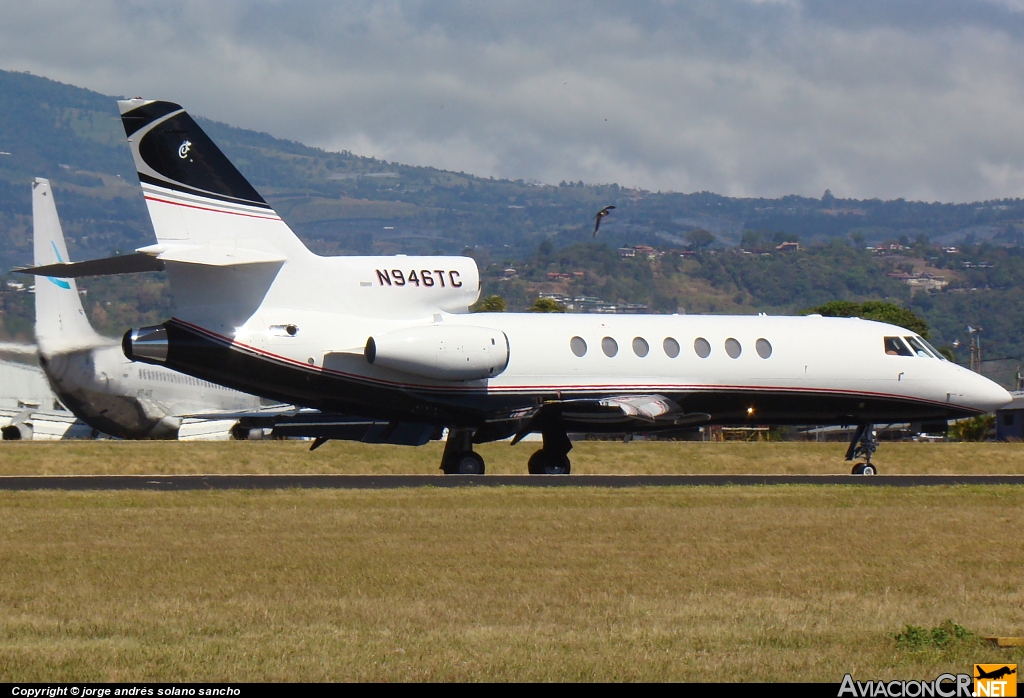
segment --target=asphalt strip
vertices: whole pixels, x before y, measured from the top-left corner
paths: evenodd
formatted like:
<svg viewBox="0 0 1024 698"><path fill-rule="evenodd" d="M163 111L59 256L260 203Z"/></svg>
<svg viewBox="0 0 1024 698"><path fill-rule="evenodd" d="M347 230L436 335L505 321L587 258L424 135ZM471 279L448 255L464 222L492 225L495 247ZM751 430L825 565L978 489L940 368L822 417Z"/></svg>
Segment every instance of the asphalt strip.
<svg viewBox="0 0 1024 698"><path fill-rule="evenodd" d="M153 490L158 491L264 489L381 489L439 487L592 487L617 488L688 486L765 485L844 485L880 487L905 487L971 485L1024 485L1024 475L883 475L865 476L843 475L581 475L556 476L518 475L367 475L238 474L234 475L96 475L0 476L0 490L16 491L33 490Z"/></svg>

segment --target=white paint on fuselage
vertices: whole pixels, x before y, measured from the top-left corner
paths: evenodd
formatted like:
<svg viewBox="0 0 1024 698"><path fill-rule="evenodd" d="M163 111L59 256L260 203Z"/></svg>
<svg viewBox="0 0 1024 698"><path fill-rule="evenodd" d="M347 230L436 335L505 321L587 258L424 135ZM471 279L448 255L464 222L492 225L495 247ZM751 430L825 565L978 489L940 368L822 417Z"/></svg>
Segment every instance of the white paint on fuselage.
<svg viewBox="0 0 1024 698"><path fill-rule="evenodd" d="M370 365L364 361L344 361L344 372L376 380L443 389L486 386L490 392L582 390L599 392L688 391L707 389L822 391L871 394L945 403L979 411L992 411L1010 399L1007 392L990 380L950 362L932 357L886 355L883 338L914 336L904 328L855 318L739 316L482 313L478 314L438 314L442 322L498 329L508 337L510 360L506 370L490 380L462 383L427 380ZM236 341L300 363L324 366L324 354L344 351L358 357L368 337L401 328L433 323L434 315L412 322L407 318L379 318L265 306L233 334ZM301 329L294 337L272 336L270 325L294 324ZM585 341L588 349L583 357L574 356L569 343L576 335ZM693 342L704 337L712 348L708 358L698 357ZM768 340L772 349L770 357L761 359L755 348L758 338ZM606 356L601 345L605 336L614 339L618 348L615 357ZM742 351L736 359L726 354L725 341L730 338L738 341ZM667 337L676 340L681 348L677 357L668 356L663 345ZM631 345L638 336L650 347L647 356L639 357Z"/></svg>

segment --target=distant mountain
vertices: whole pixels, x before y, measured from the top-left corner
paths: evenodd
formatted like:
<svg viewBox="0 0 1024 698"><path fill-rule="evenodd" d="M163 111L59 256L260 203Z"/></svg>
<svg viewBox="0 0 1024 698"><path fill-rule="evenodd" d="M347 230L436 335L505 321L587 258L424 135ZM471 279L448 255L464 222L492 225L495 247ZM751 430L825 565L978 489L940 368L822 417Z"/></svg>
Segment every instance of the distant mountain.
<svg viewBox="0 0 1024 698"><path fill-rule="evenodd" d="M952 242L964 237L1004 244L1020 244L1024 227L1024 201L1018 199L968 204L946 204L871 200L867 201L789 196L778 199L738 199L707 193L654 193L605 185L566 184L538 186L521 181L495 180L425 167L412 167L346 153L334 153L200 118L212 136L304 240L317 252L335 254L460 252L467 247L484 248L495 258L523 259L545 238L560 246L591 239L593 213L608 203L618 206L602 225L600 239L614 246L644 243L662 247L683 246L686 232L699 227L714 233L721 244L739 244L746 229L798 236L805 243L852 236L867 243L923 236ZM113 97L24 73L0 71L0 230L0 266L29 263L29 182L37 175L52 179L73 258L84 258L148 244L152 236Z"/></svg>
<svg viewBox="0 0 1024 698"><path fill-rule="evenodd" d="M232 160L314 251L329 254L460 253L468 247L481 264L485 292L506 295L510 309L526 308L541 293L613 303L642 304L657 312L795 312L829 300L887 299L907 306L928 320L936 343L968 342L965 326L984 327L985 359L1001 359L999 380L1013 386L1018 365L1024 365L1024 201L1019 199L960 204L836 199L828 191L821 199L793 196L771 199L729 198L710 193L654 193L608 185L538 185L391 163L346 152L333 153L197 117ZM3 270L31 262L30 181L38 175L51 179L73 259L87 259L152 243L153 237L114 98L25 73L0 73L0 339L31 340L33 310L29 290L7 287ZM86 279L86 308L97 327L115 337L129 327L158 322L174 314L163 274ZM614 248L647 244L664 252L694 243L694 229L710 231L716 242L696 256L666 253L651 261L643 253L623 258ZM912 294L902 275L934 273L949 283L941 292ZM593 215L609 204L617 206L593 240ZM798 253L775 251L780 242L799 239L804 249ZM864 251L866 244L901 242L885 254ZM935 244L959 245L960 251L943 250Z"/></svg>

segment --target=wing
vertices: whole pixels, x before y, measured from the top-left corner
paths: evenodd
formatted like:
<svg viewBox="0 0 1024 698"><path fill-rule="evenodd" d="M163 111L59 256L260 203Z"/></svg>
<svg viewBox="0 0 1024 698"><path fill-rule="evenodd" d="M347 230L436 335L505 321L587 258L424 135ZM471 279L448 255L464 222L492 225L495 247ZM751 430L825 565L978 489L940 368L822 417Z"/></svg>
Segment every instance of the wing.
<svg viewBox="0 0 1024 698"><path fill-rule="evenodd" d="M711 417L706 413L684 413L678 404L665 396L654 394L650 395L631 395L551 401L541 406L531 415L526 423L516 434L512 443L516 443L529 433L541 430L548 420L557 419L564 423L568 431L572 431L574 426L585 427L591 432L596 425L604 425L611 431L641 431L660 428L680 427L707 422Z"/></svg>

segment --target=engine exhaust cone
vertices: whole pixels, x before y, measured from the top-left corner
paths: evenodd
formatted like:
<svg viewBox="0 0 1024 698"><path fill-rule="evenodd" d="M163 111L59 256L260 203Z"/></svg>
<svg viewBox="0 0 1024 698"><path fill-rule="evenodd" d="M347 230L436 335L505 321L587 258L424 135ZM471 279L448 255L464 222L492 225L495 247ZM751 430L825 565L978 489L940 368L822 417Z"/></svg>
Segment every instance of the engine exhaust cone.
<svg viewBox="0 0 1024 698"><path fill-rule="evenodd" d="M165 363L168 355L168 347L167 332L165 326L159 325L130 330L126 332L122 340L122 349L126 357L130 360L151 363Z"/></svg>

